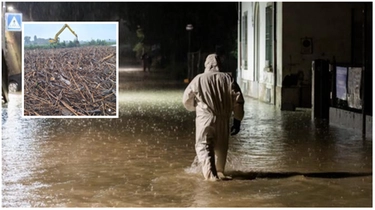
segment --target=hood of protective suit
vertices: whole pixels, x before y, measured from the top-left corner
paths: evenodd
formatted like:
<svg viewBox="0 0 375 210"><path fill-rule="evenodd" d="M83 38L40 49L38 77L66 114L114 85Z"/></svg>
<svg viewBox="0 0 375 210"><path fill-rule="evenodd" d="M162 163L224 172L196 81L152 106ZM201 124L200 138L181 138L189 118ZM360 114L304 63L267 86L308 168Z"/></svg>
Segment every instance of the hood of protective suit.
<svg viewBox="0 0 375 210"><path fill-rule="evenodd" d="M205 73L210 72L218 72L220 71L219 66L219 62L216 54L211 54L207 56L205 63L205 71L204 71Z"/></svg>

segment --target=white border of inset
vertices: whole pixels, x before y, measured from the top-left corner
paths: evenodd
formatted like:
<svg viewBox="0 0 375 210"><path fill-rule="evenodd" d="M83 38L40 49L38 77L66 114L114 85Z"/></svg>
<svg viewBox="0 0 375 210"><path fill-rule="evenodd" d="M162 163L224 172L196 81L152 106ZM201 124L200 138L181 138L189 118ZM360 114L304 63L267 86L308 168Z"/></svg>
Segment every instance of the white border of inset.
<svg viewBox="0 0 375 210"><path fill-rule="evenodd" d="M119 118L119 26L118 21L78 21L74 22L70 21L64 21L46 22L42 21L38 22L38 21L34 22L28 21L23 21L22 24L22 33L23 31L22 38L22 67L21 71L22 77L22 117L25 118L69 118L73 119L86 118ZM24 28L25 24L65 24L71 25L78 24L115 24L116 26L116 115L110 116L25 116L24 113L24 93L25 95L24 86L24 51L25 53L24 46L24 41L25 33Z"/></svg>

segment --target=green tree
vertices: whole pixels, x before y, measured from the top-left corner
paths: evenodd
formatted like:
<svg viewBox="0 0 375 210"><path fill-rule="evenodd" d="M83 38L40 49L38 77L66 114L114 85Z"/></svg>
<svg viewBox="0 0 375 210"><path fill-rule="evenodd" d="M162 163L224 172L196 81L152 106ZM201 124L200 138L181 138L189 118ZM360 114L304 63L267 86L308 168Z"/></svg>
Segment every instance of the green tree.
<svg viewBox="0 0 375 210"><path fill-rule="evenodd" d="M96 42L93 38L88 44L91 46L95 46L96 44Z"/></svg>
<svg viewBox="0 0 375 210"><path fill-rule="evenodd" d="M31 37L29 36L25 36L24 41L25 41L25 45L30 45L31 43Z"/></svg>
<svg viewBox="0 0 375 210"><path fill-rule="evenodd" d="M74 42L70 41L69 40L68 47L75 47L75 46Z"/></svg>

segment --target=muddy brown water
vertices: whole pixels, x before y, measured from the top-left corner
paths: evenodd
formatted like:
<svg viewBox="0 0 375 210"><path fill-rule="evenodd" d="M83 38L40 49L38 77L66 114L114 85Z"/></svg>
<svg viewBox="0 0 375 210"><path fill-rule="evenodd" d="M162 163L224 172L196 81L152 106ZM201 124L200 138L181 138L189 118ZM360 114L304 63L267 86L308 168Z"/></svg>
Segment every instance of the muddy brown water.
<svg viewBox="0 0 375 210"><path fill-rule="evenodd" d="M360 134L345 129L311 121L311 110L303 109L292 112L282 112L275 107L246 97L245 118L242 123L242 130L237 136L230 138L230 146L226 171L233 177L233 181L210 182L204 181L198 169L190 167L195 155L194 150L194 113L186 112L181 103L183 88L165 88L161 89L149 89L121 90L119 97L120 118L110 119L22 119L21 93L10 94L10 103L2 109L2 207L372 207L372 138L362 139Z"/></svg>

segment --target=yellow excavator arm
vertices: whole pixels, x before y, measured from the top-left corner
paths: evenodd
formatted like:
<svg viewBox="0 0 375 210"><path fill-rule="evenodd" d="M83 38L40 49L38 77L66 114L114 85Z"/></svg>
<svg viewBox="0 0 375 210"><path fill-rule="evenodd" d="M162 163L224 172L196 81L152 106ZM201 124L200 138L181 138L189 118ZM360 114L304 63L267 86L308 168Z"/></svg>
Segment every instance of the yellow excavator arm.
<svg viewBox="0 0 375 210"><path fill-rule="evenodd" d="M56 34L54 39L50 38L49 41L52 45L52 43L57 43L58 41L58 36L62 33L65 28L67 28L74 34L76 38L75 42L78 42L78 37L76 33L72 30L68 24L65 24Z"/></svg>

